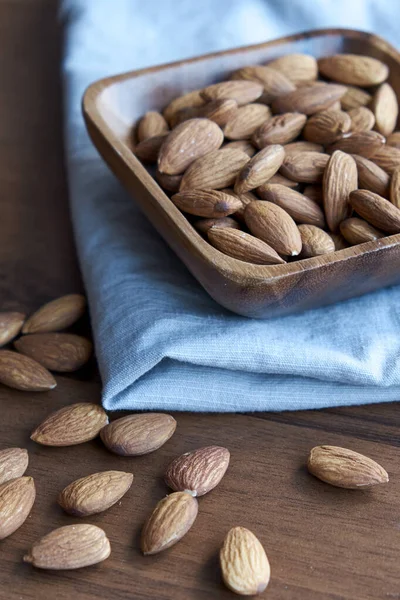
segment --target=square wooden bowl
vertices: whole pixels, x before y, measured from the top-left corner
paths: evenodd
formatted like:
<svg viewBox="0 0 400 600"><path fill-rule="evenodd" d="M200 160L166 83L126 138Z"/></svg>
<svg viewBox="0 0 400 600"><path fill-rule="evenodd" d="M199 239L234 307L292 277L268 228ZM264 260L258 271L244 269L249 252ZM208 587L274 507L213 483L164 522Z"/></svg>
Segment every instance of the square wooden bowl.
<svg viewBox="0 0 400 600"><path fill-rule="evenodd" d="M230 72L249 64L261 64L285 54L296 52L311 54L317 58L336 53L354 53L372 56L384 61L390 68L390 82L399 98L400 92L400 54L384 40L371 34L345 29L312 31L283 38L270 42L207 55L170 64L134 71L95 82L86 91L83 101L83 111L87 127L93 142L106 162L130 192L150 221L205 289L218 303L236 313L250 317L267 318L321 306L356 296L400 282L400 235L394 235L322 256L282 265L260 266L242 262L224 255L206 242L171 201L162 189L132 152L132 126L148 110L161 110L176 96L227 78Z"/></svg>

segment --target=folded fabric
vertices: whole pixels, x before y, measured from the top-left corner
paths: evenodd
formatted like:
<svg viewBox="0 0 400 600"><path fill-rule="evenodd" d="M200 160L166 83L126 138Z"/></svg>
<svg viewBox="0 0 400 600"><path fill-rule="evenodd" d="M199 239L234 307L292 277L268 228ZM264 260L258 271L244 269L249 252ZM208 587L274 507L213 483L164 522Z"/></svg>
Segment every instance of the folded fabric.
<svg viewBox="0 0 400 600"><path fill-rule="evenodd" d="M128 0L64 0L63 15L66 23L65 78L66 140L72 215L78 251L90 306L97 356L103 383L103 403L107 409L156 409L206 411L256 411L310 408L397 400L400 396L400 289L396 287L328 307L274 320L252 320L229 313L210 298L153 229L99 157L87 137L80 110L81 95L87 85L98 78L115 73L229 47L258 42L301 30L332 26L351 26L382 33L394 43L396 39L395 25L400 8L397 2L326 2L241 0L165 1L140 2Z"/></svg>

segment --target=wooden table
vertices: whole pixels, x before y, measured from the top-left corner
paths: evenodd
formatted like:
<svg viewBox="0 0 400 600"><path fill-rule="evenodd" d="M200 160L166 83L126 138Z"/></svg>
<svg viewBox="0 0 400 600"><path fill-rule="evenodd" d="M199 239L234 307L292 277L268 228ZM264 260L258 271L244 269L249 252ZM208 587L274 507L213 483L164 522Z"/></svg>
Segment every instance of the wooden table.
<svg viewBox="0 0 400 600"><path fill-rule="evenodd" d="M400 417L398 404L292 413L218 416L177 414L178 428L172 439L159 452L136 459L121 458L108 453L99 441L68 448L47 448L36 445L28 439L31 431L50 411L75 401L100 401L100 383L95 368L87 368L77 378L57 376L58 387L50 393L28 394L0 387L0 447L19 446L28 448L30 455L29 473L35 478L38 496L30 517L18 532L1 543L0 566L0 598L76 600L113 599L186 599L234 598L221 584L216 553L228 528L240 524L253 530L263 543L271 560L272 583L263 597L278 600L394 600L400 598L400 444L399 439ZM1 309L32 310L53 297L82 289L70 228L62 143L62 103L59 74L62 33L56 21L56 2L49 0L0 0L0 215L0 287ZM58 492L73 479L103 469L131 470L135 474L134 485L118 506L87 520L104 528L112 543L112 555L104 564L73 572L43 572L22 563L22 556L33 541L55 527L79 521L64 514L55 501ZM167 492L162 479L163 470L172 457L191 449L216 442L231 449L231 468L217 489L199 500L199 517L189 534L177 546L155 557L143 557L137 547L141 526L150 509ZM391 483L368 491L349 491L329 487L307 474L304 465L309 448L320 443L342 445L364 453L378 460L390 473Z"/></svg>

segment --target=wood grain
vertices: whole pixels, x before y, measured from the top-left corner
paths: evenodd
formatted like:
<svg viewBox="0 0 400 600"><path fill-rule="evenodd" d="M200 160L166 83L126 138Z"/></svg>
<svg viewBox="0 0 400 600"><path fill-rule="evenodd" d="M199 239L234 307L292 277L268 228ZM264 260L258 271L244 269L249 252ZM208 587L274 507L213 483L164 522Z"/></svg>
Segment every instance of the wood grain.
<svg viewBox="0 0 400 600"><path fill-rule="evenodd" d="M266 547L273 576L264 597L273 600L394 600L399 597L398 556L400 544L399 511L400 475L399 404L393 404L320 411L255 415L212 415L176 414L178 430L163 448L153 454L136 458L122 458L108 452L98 440L71 448L47 448L30 442L29 433L51 411L76 401L96 401L101 397L98 376L93 366L73 377L57 376L59 386L49 393L29 394L0 387L0 447L19 446L29 449L30 461L27 473L36 479L37 499L31 515L19 531L1 543L2 559L0 563L1 597L10 600L71 600L129 600L187 600L232 599L236 597L222 586L217 557L218 549L230 526L241 525L252 530ZM52 0L0 0L0 71L2 75L0 125L0 197L2 216L0 243L0 279L1 307L30 311L59 294L81 290L67 210L67 196L62 154L60 86L58 76L61 34L56 25L56 6ZM34 540L56 527L83 521L66 515L56 503L57 495L71 480L107 468L131 471L135 476L134 484L118 505L85 521L104 527L112 543L112 555L105 563L74 572L42 572L22 563L22 557ZM193 528L179 544L156 557L143 557L138 550L141 524L157 501L168 492L161 476L172 457L201 446L216 444L225 446L231 450L231 466L217 488L199 500L199 515ZM390 484L360 493L328 487L305 472L308 450L316 444L343 445L376 459L389 471Z"/></svg>

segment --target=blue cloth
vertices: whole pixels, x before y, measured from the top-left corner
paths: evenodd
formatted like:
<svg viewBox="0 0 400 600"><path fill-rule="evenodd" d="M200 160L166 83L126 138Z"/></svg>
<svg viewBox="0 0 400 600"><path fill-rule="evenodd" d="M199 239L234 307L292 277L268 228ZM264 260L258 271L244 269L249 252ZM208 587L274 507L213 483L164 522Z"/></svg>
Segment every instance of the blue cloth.
<svg viewBox="0 0 400 600"><path fill-rule="evenodd" d="M94 80L107 75L211 51L258 42L306 29L339 26L375 31L396 44L400 2L394 1L330 0L202 0L154 0L144 3L140 0L65 0L63 10L67 31L64 67L67 152L72 214L79 256L89 299L97 356L104 385L103 402L107 409L151 409L205 411L255 411L309 408L397 400L400 396L400 289L388 289L350 301L297 315L265 321L242 318L223 309L210 298L153 229L98 156L87 137L79 106L84 88Z"/></svg>

